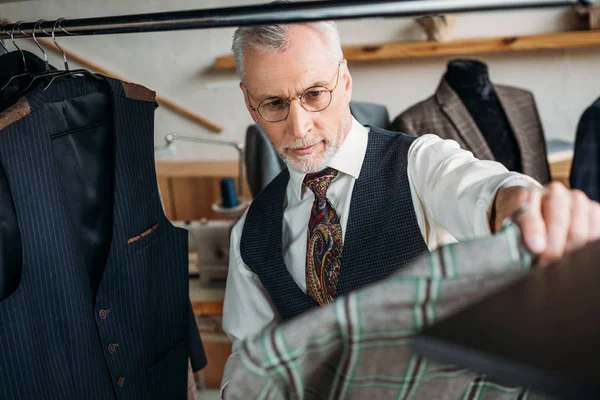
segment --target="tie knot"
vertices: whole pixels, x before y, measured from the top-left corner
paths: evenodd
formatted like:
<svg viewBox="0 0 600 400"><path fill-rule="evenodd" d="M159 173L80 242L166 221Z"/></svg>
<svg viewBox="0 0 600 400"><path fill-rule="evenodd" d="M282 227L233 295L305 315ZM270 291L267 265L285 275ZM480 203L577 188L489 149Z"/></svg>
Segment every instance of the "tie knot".
<svg viewBox="0 0 600 400"><path fill-rule="evenodd" d="M304 183L314 194L316 198L320 198L325 197L330 184L337 175L338 171L332 168L327 168L323 170L315 173L307 174L304 179Z"/></svg>

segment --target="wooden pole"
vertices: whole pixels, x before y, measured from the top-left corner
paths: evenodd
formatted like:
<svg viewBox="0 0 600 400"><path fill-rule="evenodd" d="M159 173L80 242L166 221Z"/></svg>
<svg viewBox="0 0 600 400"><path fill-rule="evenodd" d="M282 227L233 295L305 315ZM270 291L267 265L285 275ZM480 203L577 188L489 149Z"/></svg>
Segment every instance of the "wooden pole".
<svg viewBox="0 0 600 400"><path fill-rule="evenodd" d="M156 97L158 104L168 109L197 123L213 132L218 133L222 132L223 127L201 116L197 113L171 99L161 96L157 94ZM68 59L77 63L88 69L119 80L128 81L128 79L92 61L85 57L70 50L64 50ZM37 40L49 50L63 56L50 39L38 38Z"/></svg>

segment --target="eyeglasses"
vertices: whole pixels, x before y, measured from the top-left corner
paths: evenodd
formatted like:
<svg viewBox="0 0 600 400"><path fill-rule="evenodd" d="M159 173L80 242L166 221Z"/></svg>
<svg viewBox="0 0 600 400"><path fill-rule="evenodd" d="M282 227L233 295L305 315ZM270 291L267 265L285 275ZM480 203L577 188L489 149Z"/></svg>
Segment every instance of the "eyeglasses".
<svg viewBox="0 0 600 400"><path fill-rule="evenodd" d="M299 99L302 107L309 112L319 112L324 110L331 104L333 92L337 87L339 80L339 76L341 61L338 65L338 69L336 77L335 86L331 89L321 86L316 86L308 88L299 96L286 99L278 97L270 97L262 100L256 108L251 109L256 112L265 120L269 122L278 122L284 120L289 116L290 106L292 100ZM251 98L252 97L247 88L245 89Z"/></svg>

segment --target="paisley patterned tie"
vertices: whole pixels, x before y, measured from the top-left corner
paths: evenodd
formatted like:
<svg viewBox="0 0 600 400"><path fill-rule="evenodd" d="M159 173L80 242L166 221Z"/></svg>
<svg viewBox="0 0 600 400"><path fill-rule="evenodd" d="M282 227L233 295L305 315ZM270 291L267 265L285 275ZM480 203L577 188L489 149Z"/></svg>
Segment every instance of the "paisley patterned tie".
<svg viewBox="0 0 600 400"><path fill-rule="evenodd" d="M306 175L304 183L314 193L315 197L310 216L307 235L306 277L307 293L320 306L326 305L335 299L340 271L343 243L340 219L331 202L326 198L326 193L331 182L338 174L338 170L327 168L319 172Z"/></svg>

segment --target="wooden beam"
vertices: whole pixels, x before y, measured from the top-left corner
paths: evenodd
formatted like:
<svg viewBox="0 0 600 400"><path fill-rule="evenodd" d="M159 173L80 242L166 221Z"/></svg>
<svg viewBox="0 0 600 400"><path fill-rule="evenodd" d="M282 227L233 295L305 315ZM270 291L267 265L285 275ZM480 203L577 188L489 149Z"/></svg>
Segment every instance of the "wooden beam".
<svg viewBox="0 0 600 400"><path fill-rule="evenodd" d="M579 31L539 34L533 35L464 39L447 42L433 42L429 41L413 42L400 42L369 45L349 45L343 46L344 57L349 61L368 61L442 56L521 51L527 51L543 49L557 49L576 48L592 46L600 46L600 30L595 31ZM214 69L231 69L236 67L232 55L224 55L216 58L213 65Z"/></svg>
<svg viewBox="0 0 600 400"><path fill-rule="evenodd" d="M220 69L234 69L235 67L235 63L234 59L233 54L229 54L227 55L219 56L215 58L213 65L213 69L219 70Z"/></svg>
<svg viewBox="0 0 600 400"><path fill-rule="evenodd" d="M184 117L189 119L213 132L220 133L223 129L221 126L203 117L197 113L178 103L171 99L156 94L156 100L158 104ZM67 50L63 47L68 59L81 65L85 68L122 81L129 81L128 79L96 63L81 55L70 50ZM50 39L43 38L39 38L38 41L49 50L63 56Z"/></svg>

